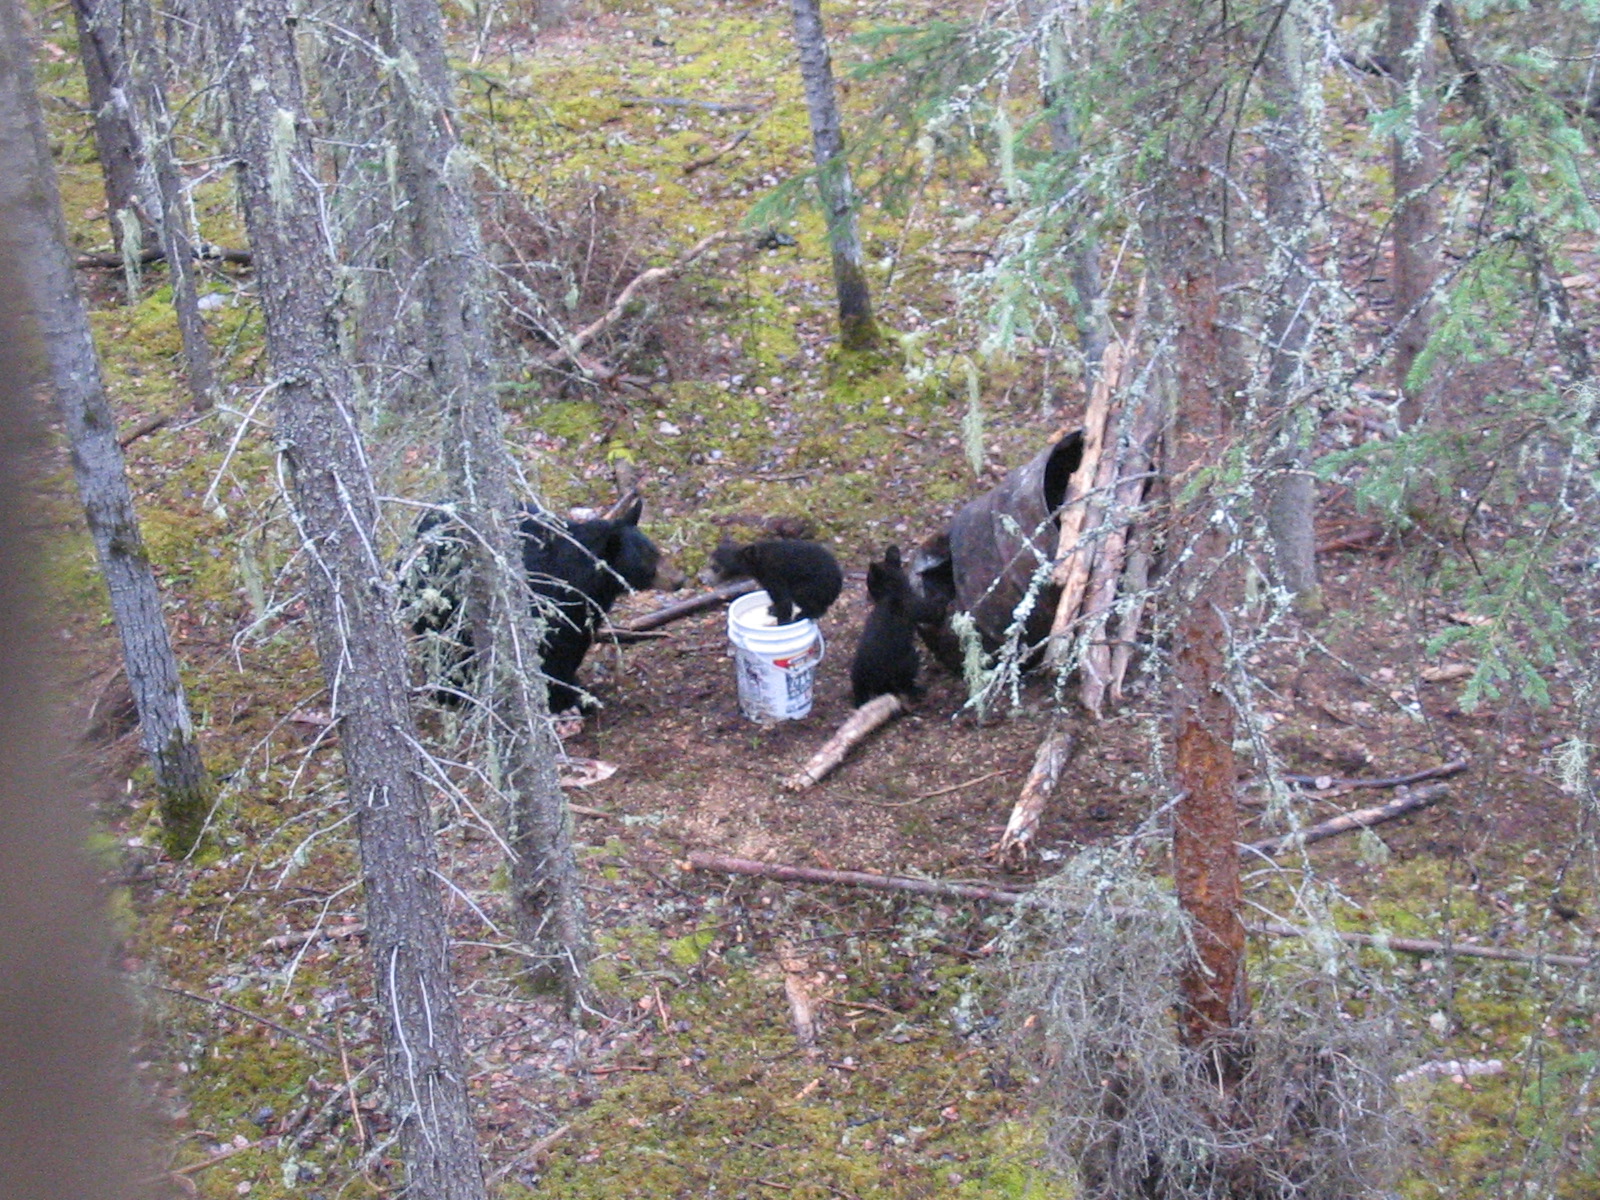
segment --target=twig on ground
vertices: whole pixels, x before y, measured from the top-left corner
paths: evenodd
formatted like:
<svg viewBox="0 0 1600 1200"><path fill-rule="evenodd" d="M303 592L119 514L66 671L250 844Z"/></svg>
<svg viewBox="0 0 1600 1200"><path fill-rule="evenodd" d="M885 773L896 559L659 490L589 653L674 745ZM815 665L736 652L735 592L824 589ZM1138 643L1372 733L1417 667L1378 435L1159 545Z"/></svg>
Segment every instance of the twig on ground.
<svg viewBox="0 0 1600 1200"><path fill-rule="evenodd" d="M289 949L319 938L325 938L331 940L363 936L366 932L366 926L362 923L351 923L330 928L319 926L315 928L271 937L263 940L262 949L276 950Z"/></svg>
<svg viewBox="0 0 1600 1200"><path fill-rule="evenodd" d="M1401 796L1385 804L1342 814L1301 830L1250 843L1240 847L1241 854L1258 854L1270 857L1295 847L1309 844L1345 833L1379 824L1433 804L1448 794L1448 785L1435 784Z"/></svg>
<svg viewBox="0 0 1600 1200"><path fill-rule="evenodd" d="M691 98L663 97L643 97L632 96L621 98L620 103L622 107L640 107L647 106L677 108L698 108L713 113L736 112L753 112L760 111L760 106L754 103L728 102L714 102Z"/></svg>
<svg viewBox="0 0 1600 1200"><path fill-rule="evenodd" d="M198 994L168 985L157 985L157 989L203 1004L224 1009L266 1026L325 1054L335 1056L339 1053L334 1047L313 1036L285 1026L260 1014L219 999Z"/></svg>

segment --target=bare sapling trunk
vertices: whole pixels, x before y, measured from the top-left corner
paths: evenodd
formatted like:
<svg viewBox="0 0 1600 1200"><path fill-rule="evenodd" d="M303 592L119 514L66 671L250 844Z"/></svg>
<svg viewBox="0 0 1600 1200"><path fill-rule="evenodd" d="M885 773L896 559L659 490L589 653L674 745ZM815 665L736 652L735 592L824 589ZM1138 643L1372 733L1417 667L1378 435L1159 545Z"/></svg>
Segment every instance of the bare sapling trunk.
<svg viewBox="0 0 1600 1200"><path fill-rule="evenodd" d="M877 347L881 339L873 315L857 224L855 191L844 150L834 77L820 7L820 0L791 0L793 25L811 127L819 193L828 228L841 331L841 346L847 350L869 350Z"/></svg>
<svg viewBox="0 0 1600 1200"><path fill-rule="evenodd" d="M430 1200L483 1200L486 1191L470 1113L460 1027L450 981L449 945L421 753L413 725L404 650L394 619L394 585L373 537L381 516L354 405L358 380L339 349L336 274L317 181L323 178L312 149L310 120L293 37L298 22L283 0L213 0L208 9L224 63L242 206L255 262L272 372L278 437L290 487L290 500L307 559L306 595L343 755L364 873L368 935L389 1102L411 1191Z"/></svg>
<svg viewBox="0 0 1600 1200"><path fill-rule="evenodd" d="M140 153L155 181L159 235L170 278L173 306L179 327L186 377L195 411L210 411L216 399L216 381L213 357L199 304L194 262L196 254L183 187L173 149L173 119L169 104L164 49L158 44L151 0L125 0L131 27L128 75L143 127L137 134L135 150Z"/></svg>
<svg viewBox="0 0 1600 1200"><path fill-rule="evenodd" d="M480 664L480 682L488 690L494 752L512 812L512 887L519 934L576 1008L586 1004L592 949L573 846L572 821L556 770L557 747L538 673L537 634L524 578L513 481L494 384L495 349L489 314L490 292L471 189L470 162L454 135L453 84L445 57L442 18L435 0L388 0L377 6L387 50L398 62L416 65L393 74L401 175L412 220L413 247L424 269L431 382L445 405L448 434L446 460L463 519L472 534L473 566L468 602Z"/></svg>
<svg viewBox="0 0 1600 1200"><path fill-rule="evenodd" d="M1316 559L1315 515L1317 490L1309 459L1317 422L1316 404L1305 397L1310 373L1307 354L1320 312L1323 289L1307 254L1325 223L1320 210L1317 174L1324 108L1318 36L1328 19L1322 0L1289 0L1277 22L1263 65L1263 86L1271 112L1263 132L1267 174L1265 210L1273 263L1268 273L1276 292L1267 324L1268 352L1267 404L1274 421L1267 518L1278 582L1295 597L1295 607L1304 615L1317 615L1324 608Z"/></svg>
<svg viewBox="0 0 1600 1200"><path fill-rule="evenodd" d="M117 435L117 425L104 386L85 304L78 290L52 161L27 60L23 57L0 83L0 127L12 132L0 141L0 200L12 223L11 233L31 256L25 272L24 305L35 327L48 375L66 428L75 474L123 649L124 663L140 721L142 745L153 769L166 846L174 855L188 854L199 838L211 808L214 788L202 762L163 611L162 599L143 543Z"/></svg>
<svg viewBox="0 0 1600 1200"><path fill-rule="evenodd" d="M128 103L126 62L122 52L123 0L71 0L92 115L95 143L106 196L106 215L113 248L136 259L146 245L144 221L148 216L141 204L137 137Z"/></svg>
<svg viewBox="0 0 1600 1200"><path fill-rule="evenodd" d="M1389 0L1386 50L1393 102L1407 117L1391 144L1391 166L1394 209L1392 220L1393 267L1392 286L1394 320L1402 324L1394 349L1394 378L1401 395L1398 420L1404 430L1413 427L1426 415L1433 390L1426 379L1412 380L1413 369L1433 330L1436 305L1430 298L1440 270L1441 222L1433 190L1443 172L1439 135L1439 107L1436 95L1437 57L1433 48L1435 28L1434 6L1426 0Z"/></svg>
<svg viewBox="0 0 1600 1200"><path fill-rule="evenodd" d="M1085 365L1086 387L1093 388L1112 332L1099 267L1099 244L1093 227L1087 224L1068 252L1068 271L1074 294L1072 310ZM1045 31L1045 85L1043 97L1046 108L1051 150L1066 166L1065 177L1070 185L1082 169L1078 121L1067 76L1066 31L1056 26Z"/></svg>

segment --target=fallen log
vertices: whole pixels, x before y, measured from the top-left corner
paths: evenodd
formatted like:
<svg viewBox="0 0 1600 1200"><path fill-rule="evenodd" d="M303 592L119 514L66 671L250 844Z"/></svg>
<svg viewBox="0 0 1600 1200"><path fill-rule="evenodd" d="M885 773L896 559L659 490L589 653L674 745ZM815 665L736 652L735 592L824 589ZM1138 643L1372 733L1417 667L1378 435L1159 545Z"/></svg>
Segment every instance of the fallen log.
<svg viewBox="0 0 1600 1200"><path fill-rule="evenodd" d="M1435 767L1423 769L1409 774L1375 779L1349 778L1295 774L1284 774L1284 781L1320 788L1373 789L1404 786L1430 779L1449 777L1464 771L1469 764L1467 758L1459 758Z"/></svg>
<svg viewBox="0 0 1600 1200"><path fill-rule="evenodd" d="M1056 789L1062 773L1077 751L1077 739L1069 729L1059 729L1047 737L1038 748L1032 768L1011 814L1002 837L991 853L995 857L1005 860L1025 858L1028 844L1036 833L1044 808Z"/></svg>
<svg viewBox="0 0 1600 1200"><path fill-rule="evenodd" d="M621 635L644 633L724 603L745 594L758 590L760 585L753 580L745 579L721 584L707 592L674 602L616 628Z"/></svg>
<svg viewBox="0 0 1600 1200"><path fill-rule="evenodd" d="M788 882L836 884L879 890L902 891L925 895L1015 903L1025 896L1026 892L976 885L863 872L835 870L769 863L697 850L688 856L689 865L696 870L755 876Z"/></svg>
<svg viewBox="0 0 1600 1200"><path fill-rule="evenodd" d="M786 882L834 884L963 899L988 900L1003 903L1016 903L1026 899L1032 889L1013 890L906 877L773 864L706 852L691 852L688 861L692 869L755 876ZM1346 943L1424 957L1438 956L1471 957L1503 961L1587 968L1592 960L1586 956L1539 953L1506 948L1335 930L1331 935ZM1278 922L1246 923L1247 932L1261 936L1307 938L1309 931ZM1137 917L1137 911L1117 914Z"/></svg>
<svg viewBox="0 0 1600 1200"><path fill-rule="evenodd" d="M191 256L198 261L219 261L248 266L253 263L252 251L234 249L208 244L197 244ZM76 256L75 265L78 269L93 269L97 268L120 269L125 265L123 256L119 254L101 253L86 253ZM137 258L142 266L165 260L166 255L164 249L151 248L142 251Z"/></svg>
<svg viewBox="0 0 1600 1200"><path fill-rule="evenodd" d="M787 939L779 940L776 948L778 960L784 974L785 992L790 1009L791 1021L799 1047L809 1056L816 1056L816 1011L807 978L810 973L809 963L797 953L794 947Z"/></svg>
<svg viewBox="0 0 1600 1200"><path fill-rule="evenodd" d="M867 735L906 710L905 702L898 695L887 694L877 697L854 711L835 733L801 770L786 778L782 785L786 790L803 791L813 786L843 762L850 749L865 739Z"/></svg>
<svg viewBox="0 0 1600 1200"><path fill-rule="evenodd" d="M1403 795L1385 804L1342 814L1301 830L1242 845L1240 854L1256 854L1271 857L1290 849L1389 821L1405 814L1431 805L1448 794L1448 785L1435 784Z"/></svg>

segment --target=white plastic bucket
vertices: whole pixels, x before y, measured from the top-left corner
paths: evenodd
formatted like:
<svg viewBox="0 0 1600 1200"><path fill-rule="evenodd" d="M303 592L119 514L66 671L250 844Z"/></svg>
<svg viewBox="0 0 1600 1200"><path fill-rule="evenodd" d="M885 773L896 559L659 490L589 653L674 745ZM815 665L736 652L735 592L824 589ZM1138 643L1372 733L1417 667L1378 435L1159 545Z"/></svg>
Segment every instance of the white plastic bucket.
<svg viewBox="0 0 1600 1200"><path fill-rule="evenodd" d="M775 625L769 611L770 599L766 591L756 591L733 600L728 612L728 636L734 650L738 694L741 710L749 719L762 723L806 717L811 710L815 672L825 653L825 644L815 620L803 618L785 625Z"/></svg>

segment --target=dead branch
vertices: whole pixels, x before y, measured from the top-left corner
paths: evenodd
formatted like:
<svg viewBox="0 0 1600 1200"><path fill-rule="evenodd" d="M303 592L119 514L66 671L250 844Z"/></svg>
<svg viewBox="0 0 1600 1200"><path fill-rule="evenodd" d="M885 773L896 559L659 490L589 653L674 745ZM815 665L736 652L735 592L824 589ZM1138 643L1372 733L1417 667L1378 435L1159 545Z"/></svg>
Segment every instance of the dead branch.
<svg viewBox="0 0 1600 1200"><path fill-rule="evenodd" d="M192 257L199 261L218 261L247 266L253 264L253 254L247 250L232 249L206 244L195 245ZM75 266L79 269L121 269L124 265L124 257L119 254L86 253L76 257ZM137 259L142 266L165 260L165 250L158 248L150 248L141 252Z"/></svg>
<svg viewBox="0 0 1600 1200"><path fill-rule="evenodd" d="M682 170L684 175L690 175L705 167L713 165L749 138L757 127L753 125L739 132L731 139L708 155L685 164Z"/></svg>
<svg viewBox="0 0 1600 1200"><path fill-rule="evenodd" d="M1086 590L1093 549L1083 536L1090 516L1088 498L1093 491L1101 465L1111 400L1119 383L1126 352L1120 342L1113 341L1107 345L1084 416L1082 456L1068 483L1064 504L1059 517L1059 529L1052 580L1061 590L1050 634L1049 664L1060 667L1071 647L1066 633L1076 619Z"/></svg>
<svg viewBox="0 0 1600 1200"><path fill-rule="evenodd" d="M1122 581L1122 595L1133 597L1120 620L1117 637L1111 648L1110 668L1106 696L1113 706L1120 706L1124 698L1123 686L1132 658L1136 635L1149 599L1148 587L1152 560L1152 533L1147 523L1142 523L1133 529Z"/></svg>
<svg viewBox="0 0 1600 1200"><path fill-rule="evenodd" d="M157 985L159 990L202 1004L223 1009L268 1027L325 1054L337 1056L338 1052L334 1047L315 1037L276 1022L260 1014L219 999L198 994L168 985Z"/></svg>
<svg viewBox="0 0 1600 1200"><path fill-rule="evenodd" d="M634 634L644 633L724 603L759 589L760 585L753 580L745 579L721 584L707 592L671 603L617 628L617 633Z"/></svg>
<svg viewBox="0 0 1600 1200"><path fill-rule="evenodd" d="M809 972L809 965L787 940L780 940L777 946L777 957L784 974L786 996L797 1041L809 1057L816 1056L816 1019L815 1006L806 977Z"/></svg>
<svg viewBox="0 0 1600 1200"><path fill-rule="evenodd" d="M545 356L544 361L547 366L558 367L568 362L579 364L580 352L593 339L621 319L628 305L643 286L671 277L684 270L714 245L746 235L728 231L718 231L704 237L689 250L668 265L644 270L625 286L606 313L567 339L565 344Z"/></svg>
<svg viewBox="0 0 1600 1200"><path fill-rule="evenodd" d="M1404 786L1427 780L1452 776L1465 770L1469 764L1467 758L1460 758L1440 765L1407 774L1376 779L1342 778L1296 774L1287 774L1282 777L1287 781L1319 788L1374 789Z"/></svg>
<svg viewBox="0 0 1600 1200"><path fill-rule="evenodd" d="M965 899L989 900L1004 903L1018 903L1027 897L1030 889L1019 891L914 878L763 863L705 852L692 852L688 862L693 869L764 877L786 882L834 884ZM1584 956L1552 954L1417 938L1393 937L1335 930L1332 936L1348 944L1368 946L1418 956L1442 955L1587 968L1592 960ZM1308 931L1279 923L1247 923L1247 932L1260 936L1306 938Z"/></svg>
<svg viewBox="0 0 1600 1200"><path fill-rule="evenodd" d="M1056 790L1062 773L1077 751L1077 739L1070 729L1059 729L1048 735L1038 748L1032 768L1011 814L1001 839L991 852L992 856L1005 860L1021 859L1026 856L1028 846L1036 832L1044 808Z"/></svg>
<svg viewBox="0 0 1600 1200"><path fill-rule="evenodd" d="M815 785L843 761L850 749L862 741L870 733L906 710L905 702L897 695L887 694L875 698L854 711L822 748L816 752L803 768L783 781L783 787L792 791L803 791Z"/></svg>
<svg viewBox="0 0 1600 1200"><path fill-rule="evenodd" d="M1435 784L1401 796L1385 804L1342 814L1302 830L1240 846L1241 854L1253 853L1271 857L1295 847L1309 844L1345 833L1379 824L1431 805L1448 794L1448 785Z"/></svg>
<svg viewBox="0 0 1600 1200"><path fill-rule="evenodd" d="M1146 579L1126 572L1131 545L1143 543L1129 527L1149 481L1149 470L1166 412L1154 394L1141 395L1128 423L1126 436L1115 457L1116 480L1111 486L1109 507L1100 524L1104 531L1095 557L1083 605L1084 649L1080 665L1080 698L1085 707L1098 719L1113 681L1120 685L1121 675L1115 673L1115 648L1106 640L1106 632L1121 583L1124 594L1136 585L1142 593ZM1143 607L1142 600L1123 614L1118 627L1118 643L1132 643ZM1120 701L1120 688L1113 700Z"/></svg>
<svg viewBox="0 0 1600 1200"><path fill-rule="evenodd" d="M674 108L697 108L714 113L737 112L753 112L760 111L760 106L754 103L738 103L714 102L690 98L662 97L624 97L619 102L622 107L641 107L648 106Z"/></svg>
<svg viewBox="0 0 1600 1200"><path fill-rule="evenodd" d="M351 923L330 928L321 926L311 929L270 937L262 941L263 949L276 950L289 949L319 938L325 938L332 940L362 936L366 933L366 925L361 923Z"/></svg>
<svg viewBox="0 0 1600 1200"><path fill-rule="evenodd" d="M1025 896L1027 892L917 878L776 864L707 852L695 851L687 857L692 869L754 876L789 882L845 885L880 890L902 891L925 895L1015 903Z"/></svg>

